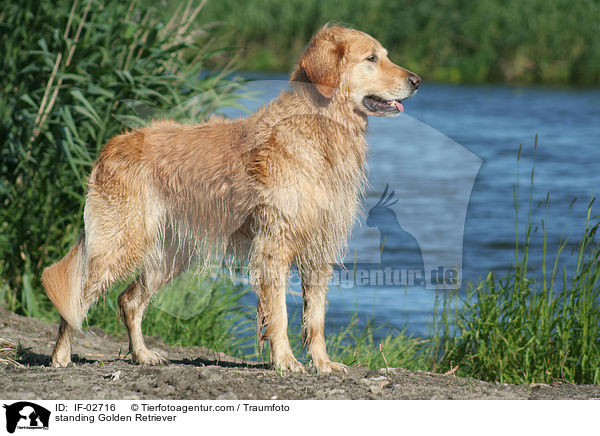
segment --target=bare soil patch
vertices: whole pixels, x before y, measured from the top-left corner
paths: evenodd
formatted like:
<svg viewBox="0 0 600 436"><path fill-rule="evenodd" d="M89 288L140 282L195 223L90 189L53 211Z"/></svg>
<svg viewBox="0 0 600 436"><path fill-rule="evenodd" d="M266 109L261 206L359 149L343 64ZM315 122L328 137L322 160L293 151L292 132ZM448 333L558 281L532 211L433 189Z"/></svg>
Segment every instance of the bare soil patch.
<svg viewBox="0 0 600 436"><path fill-rule="evenodd" d="M525 386L484 382L472 379L398 368L375 371L359 367L351 367L346 375L320 376L310 372L306 374L279 373L265 365L243 361L200 347L174 347L163 344L159 338L148 338L149 346L162 352L170 359L170 366L149 367L132 364L126 354L128 344L125 336L116 337L94 328L76 336L74 343L74 365L67 368L50 368L48 364L58 325L18 315L0 309L0 338L9 339L20 345L19 366L8 363L0 365L0 398L7 399L272 399L600 399L600 386L561 384Z"/></svg>

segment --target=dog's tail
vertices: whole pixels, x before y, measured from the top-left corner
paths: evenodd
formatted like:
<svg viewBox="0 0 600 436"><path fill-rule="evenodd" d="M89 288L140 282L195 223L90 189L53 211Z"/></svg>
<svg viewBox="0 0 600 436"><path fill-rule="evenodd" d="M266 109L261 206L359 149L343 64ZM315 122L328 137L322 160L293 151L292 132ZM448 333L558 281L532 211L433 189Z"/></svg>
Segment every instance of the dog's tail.
<svg viewBox="0 0 600 436"><path fill-rule="evenodd" d="M79 331L81 330L84 313L83 305L84 269L84 235L82 234L66 256L58 262L45 269L40 277L46 293L62 317L70 326Z"/></svg>

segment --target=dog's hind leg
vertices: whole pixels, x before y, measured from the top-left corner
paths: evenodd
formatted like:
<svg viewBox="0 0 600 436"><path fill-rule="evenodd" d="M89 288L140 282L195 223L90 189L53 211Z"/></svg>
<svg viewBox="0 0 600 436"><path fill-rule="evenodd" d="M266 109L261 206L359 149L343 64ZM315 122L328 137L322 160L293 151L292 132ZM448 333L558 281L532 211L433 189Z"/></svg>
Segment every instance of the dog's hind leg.
<svg viewBox="0 0 600 436"><path fill-rule="evenodd" d="M126 288L120 295L118 299L119 307L119 313L127 329L130 343L129 348L134 362L145 365L155 365L168 363L168 360L157 352L148 349L143 338L142 327L142 322L144 314L148 306L152 296L164 285L170 280L171 276L164 268L160 268L154 269L146 268L135 281Z"/></svg>
<svg viewBox="0 0 600 436"><path fill-rule="evenodd" d="M58 335L51 359L51 365L54 367L66 367L71 361L71 346L74 330L61 316Z"/></svg>
<svg viewBox="0 0 600 436"><path fill-rule="evenodd" d="M129 348L134 362L145 365L155 365L168 363L167 359L155 351L148 349L143 338L142 327L142 319L152 296L167 280L162 276L154 272L143 273L121 293L118 300L119 306L119 313L127 329L130 343Z"/></svg>
<svg viewBox="0 0 600 436"><path fill-rule="evenodd" d="M71 344L74 330L72 326L80 325L80 296L82 291L83 283L84 236L82 234L77 242L63 259L44 270L41 277L42 283L48 296L61 315L61 318L57 341L52 354L52 366L59 367L68 365L71 361Z"/></svg>
<svg viewBox="0 0 600 436"><path fill-rule="evenodd" d="M128 256L114 257L114 252L107 253L102 256L86 257L81 266L77 264L77 252L81 247L77 244L64 259L44 271L42 280L48 295L62 316L57 339L52 356L52 367L65 367L71 362L71 344L74 331L80 331L82 323L91 304L99 298L118 278L122 278L132 271L134 263Z"/></svg>
<svg viewBox="0 0 600 436"><path fill-rule="evenodd" d="M302 267L300 271L301 275L303 295L303 315L302 319L303 333L303 343L311 357L312 363L319 374L327 374L333 372L347 372L346 367L342 364L331 361L327 353L324 335L325 305L328 288L328 283L330 279L332 270L330 265L325 264L315 267Z"/></svg>
<svg viewBox="0 0 600 436"><path fill-rule="evenodd" d="M47 293L61 314L61 322L57 339L52 356L52 367L65 367L71 362L71 344L74 331L80 331L82 323L90 306L118 279L123 278L132 272L139 257L130 251L123 251L119 257L119 250L108 251L101 255L92 255L84 256L83 265L77 265L77 251L81 249L79 243L63 260L45 270L42 279ZM88 248L90 253L94 253L94 248ZM76 254L70 260L73 250Z"/></svg>
<svg viewBox="0 0 600 436"><path fill-rule="evenodd" d="M70 361L72 336L74 331L81 331L81 327L89 308L116 280L125 278L134 272L135 268L142 263L151 238L145 233L138 230L147 228L141 216L132 208L114 206L92 191L88 196L86 207L86 216L85 231L67 255L61 261L43 270L42 281L47 294L59 312L62 318L57 341L52 354L52 366L59 367L68 365Z"/></svg>
<svg viewBox="0 0 600 436"><path fill-rule="evenodd" d="M122 292L118 299L119 307L119 313L127 329L130 342L129 348L134 362L147 365L153 365L168 363L167 359L156 352L148 349L144 341L142 330L142 319L153 295L171 280L175 278L188 267L192 257L192 251L185 241L181 245L169 234L164 243L162 237L155 241L154 249L147 255L147 259L141 270L139 277Z"/></svg>

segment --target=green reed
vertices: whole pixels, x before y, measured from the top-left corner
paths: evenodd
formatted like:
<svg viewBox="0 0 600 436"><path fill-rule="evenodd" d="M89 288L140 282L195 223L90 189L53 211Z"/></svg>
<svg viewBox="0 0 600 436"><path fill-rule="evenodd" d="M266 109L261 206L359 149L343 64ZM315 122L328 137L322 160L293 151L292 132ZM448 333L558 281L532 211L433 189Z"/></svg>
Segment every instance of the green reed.
<svg viewBox="0 0 600 436"><path fill-rule="evenodd" d="M549 83L597 85L600 81L600 40L597 36L600 30L600 3L590 0L575 2L564 0L482 0L477 2L424 0L417 2L406 0L391 1L377 0L291 0L284 2L273 0L220 0L207 3L202 19L222 23L216 33L224 44L235 44L244 50L243 67L252 70L290 71L301 50L318 27L330 21L344 23L374 35L389 49L393 60L419 74L426 80L458 83L470 82Z"/></svg>
<svg viewBox="0 0 600 436"><path fill-rule="evenodd" d="M484 380L517 383L545 382L600 383L600 243L595 239L600 223L599 217L592 214L593 199L588 203L585 225L581 238L574 251L576 262L573 270L569 271L561 262L568 240L562 240L554 252L548 252L548 229L543 225L542 263L539 276L532 275L529 257L532 232L532 215L534 171L532 169L527 220L524 230L520 232L518 183L515 189L516 227L515 262L508 273L500 277L490 272L483 281L469 286L461 307L452 309L446 304L436 322L435 345L432 350L435 368L459 367L457 373Z"/></svg>
<svg viewBox="0 0 600 436"><path fill-rule="evenodd" d="M186 1L168 18L142 1L92 0L55 1L43 0L24 0L20 2L2 1L0 7L0 45L3 55L0 59L0 237L0 303L11 310L29 315L46 317L54 313L41 288L40 277L42 269L62 257L81 231L86 178L99 151L109 138L131 126L120 122L135 114L130 101L155 111L148 116L160 116L177 110L177 119L201 120L219 107L234 103L233 91L239 87L239 82L225 79L228 70L206 73L205 64L217 51L210 45L211 35L198 24L199 5Z"/></svg>

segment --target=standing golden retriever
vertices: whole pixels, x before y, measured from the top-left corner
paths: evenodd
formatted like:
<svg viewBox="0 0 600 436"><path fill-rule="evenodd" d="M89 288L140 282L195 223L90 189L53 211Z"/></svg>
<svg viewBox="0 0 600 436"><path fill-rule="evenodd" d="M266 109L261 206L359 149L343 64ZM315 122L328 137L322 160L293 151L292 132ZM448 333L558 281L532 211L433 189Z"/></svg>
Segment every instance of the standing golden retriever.
<svg viewBox="0 0 600 436"><path fill-rule="evenodd" d="M319 374L345 370L344 366L329 359L324 340L325 300L333 263L339 259L355 217L364 180L367 116L393 116L404 110L401 101L415 94L421 78L391 62L380 43L365 33L339 26L325 26L315 34L291 76L291 88L247 119L229 120L216 118L201 124L191 125L163 122L113 137L103 149L91 173L84 215L85 229L66 257L43 272L42 280L47 294L62 316L51 365L64 366L70 363L72 333L80 329L89 307L116 281L138 272L138 278L119 296L119 309L129 335L132 358L142 364L159 364L165 359L145 346L141 329L142 317L153 294L188 267L190 259L206 259L216 250L232 250L239 257L248 259L249 275L258 299L258 338L270 340L271 362L282 370L303 371L303 367L294 357L287 338L286 283L291 263L296 263L302 279L304 343Z"/></svg>

